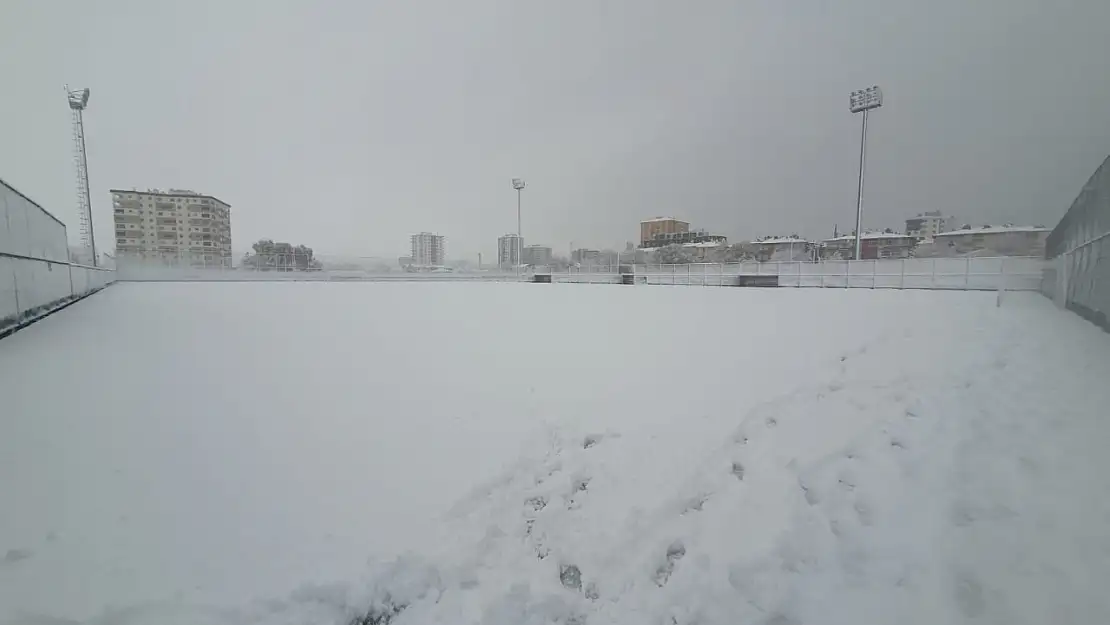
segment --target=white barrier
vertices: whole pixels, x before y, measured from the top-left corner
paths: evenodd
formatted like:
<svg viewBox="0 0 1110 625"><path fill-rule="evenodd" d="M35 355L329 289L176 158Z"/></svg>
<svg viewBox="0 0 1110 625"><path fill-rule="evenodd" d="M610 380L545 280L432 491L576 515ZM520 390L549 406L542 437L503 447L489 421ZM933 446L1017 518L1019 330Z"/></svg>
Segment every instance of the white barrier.
<svg viewBox="0 0 1110 625"><path fill-rule="evenodd" d="M65 226L49 213L2 181L0 181L0 336L58 307L102 288L114 280L114 271L69 263Z"/></svg>
<svg viewBox="0 0 1110 625"><path fill-rule="evenodd" d="M1040 258L1024 257L887 259L854 261L790 262L664 265L637 265L634 269L637 283L654 284L725 286L735 285L739 276L773 276L779 287L874 288L964 290L1036 290L1040 288L1045 261ZM554 281L563 281L561 273Z"/></svg>

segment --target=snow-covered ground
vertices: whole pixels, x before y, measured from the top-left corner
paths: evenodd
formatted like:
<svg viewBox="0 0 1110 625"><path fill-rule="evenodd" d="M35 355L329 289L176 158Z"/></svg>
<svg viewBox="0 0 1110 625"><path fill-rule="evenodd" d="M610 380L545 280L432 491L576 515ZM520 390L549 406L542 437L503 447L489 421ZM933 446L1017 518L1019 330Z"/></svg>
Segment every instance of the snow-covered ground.
<svg viewBox="0 0 1110 625"><path fill-rule="evenodd" d="M1110 618L1110 458L1110 337L1034 293L1010 293L999 308L993 293L457 283L123 283L0 341L0 623L231 624L381 623L516 624L1101 623Z"/></svg>

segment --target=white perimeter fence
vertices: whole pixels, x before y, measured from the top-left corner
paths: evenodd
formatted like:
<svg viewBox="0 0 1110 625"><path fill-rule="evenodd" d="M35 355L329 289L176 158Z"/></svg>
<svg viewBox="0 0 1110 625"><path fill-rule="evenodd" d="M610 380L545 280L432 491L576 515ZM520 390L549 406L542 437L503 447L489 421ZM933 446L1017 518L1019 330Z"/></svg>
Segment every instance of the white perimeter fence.
<svg viewBox="0 0 1110 625"><path fill-rule="evenodd" d="M649 284L674 284L724 286L737 284L737 277L754 278L769 277L768 283L775 283L781 287L879 288L906 289L1007 290L1038 290L1045 261L1031 257L993 257L989 258L966 258L890 259L847 261L743 263L729 264L639 265L635 267L636 281ZM748 280L751 285L762 285L764 280Z"/></svg>
<svg viewBox="0 0 1110 625"><path fill-rule="evenodd" d="M732 263L624 266L623 275L611 266L574 268L567 270L549 270L542 267L519 272L482 271L466 272L402 272L378 273L346 270L292 271L258 271L251 269L237 269L173 267L119 263L118 278L122 281L497 281L536 281L538 276L550 275L552 282L616 284L628 279L635 284L734 286L743 280L754 286L982 290L1039 290L1042 281L1043 259L1027 257L998 257L994 258L948 258L807 262Z"/></svg>
<svg viewBox="0 0 1110 625"><path fill-rule="evenodd" d="M1087 182L1063 218L1050 235L1046 243L1046 251L1051 260L1045 272L1042 290L1060 306L1072 310L1110 332L1110 157L1107 157Z"/></svg>
<svg viewBox="0 0 1110 625"><path fill-rule="evenodd" d="M70 301L82 297L102 288L114 280L114 271L68 263L68 246L65 226L41 207L0 180L0 336Z"/></svg>

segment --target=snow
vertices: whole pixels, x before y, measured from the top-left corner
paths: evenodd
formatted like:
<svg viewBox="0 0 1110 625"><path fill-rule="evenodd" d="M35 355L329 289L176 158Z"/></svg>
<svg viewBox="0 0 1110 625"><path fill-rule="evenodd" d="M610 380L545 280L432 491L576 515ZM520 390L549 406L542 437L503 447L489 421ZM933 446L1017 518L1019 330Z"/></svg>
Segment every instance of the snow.
<svg viewBox="0 0 1110 625"><path fill-rule="evenodd" d="M0 623L331 624L366 615L397 625L412 623L1097 623L1110 616L1102 581L1110 576L1110 474L1103 446L1110 435L1110 337L1034 293L1011 293L999 308L993 293L489 283L305 283L120 283L0 342L0 391L5 407L0 442Z"/></svg>
<svg viewBox="0 0 1110 625"><path fill-rule="evenodd" d="M808 244L812 242L804 239L787 237L785 238L769 238L752 241L751 243L756 244Z"/></svg>
<svg viewBox="0 0 1110 625"><path fill-rule="evenodd" d="M906 239L917 238L909 235L898 233L876 232L864 232L860 238L864 240L873 239ZM855 234L848 234L833 238L827 239L824 241L842 241L855 240Z"/></svg>

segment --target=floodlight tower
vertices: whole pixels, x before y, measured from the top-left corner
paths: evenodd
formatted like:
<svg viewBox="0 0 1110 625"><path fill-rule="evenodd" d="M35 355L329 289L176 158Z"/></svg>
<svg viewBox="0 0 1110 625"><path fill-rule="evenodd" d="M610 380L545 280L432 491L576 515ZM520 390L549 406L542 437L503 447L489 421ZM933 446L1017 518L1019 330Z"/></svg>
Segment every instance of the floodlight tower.
<svg viewBox="0 0 1110 625"><path fill-rule="evenodd" d="M517 243L518 250L517 261L517 265L523 264L522 249L523 251L523 243L521 225L521 199L522 191L525 187L525 180L518 178L512 178L512 187L517 191L518 200L517 204L518 220Z"/></svg>
<svg viewBox="0 0 1110 625"><path fill-rule="evenodd" d="M87 160L83 122L83 112L87 105L90 94L89 88L77 90L71 90L66 84L65 89L72 116L74 148L74 159L77 175L76 181L77 187L78 214L80 227L81 243L91 250L93 266L97 266L98 262L91 211L91 199L87 166Z"/></svg>
<svg viewBox="0 0 1110 625"><path fill-rule="evenodd" d="M866 140L868 112L882 106L882 92L878 86L872 86L862 90L853 91L850 95L850 112L855 113L862 112L862 126L858 186L856 225L854 252L854 259L859 260L861 256L862 216L864 181Z"/></svg>

